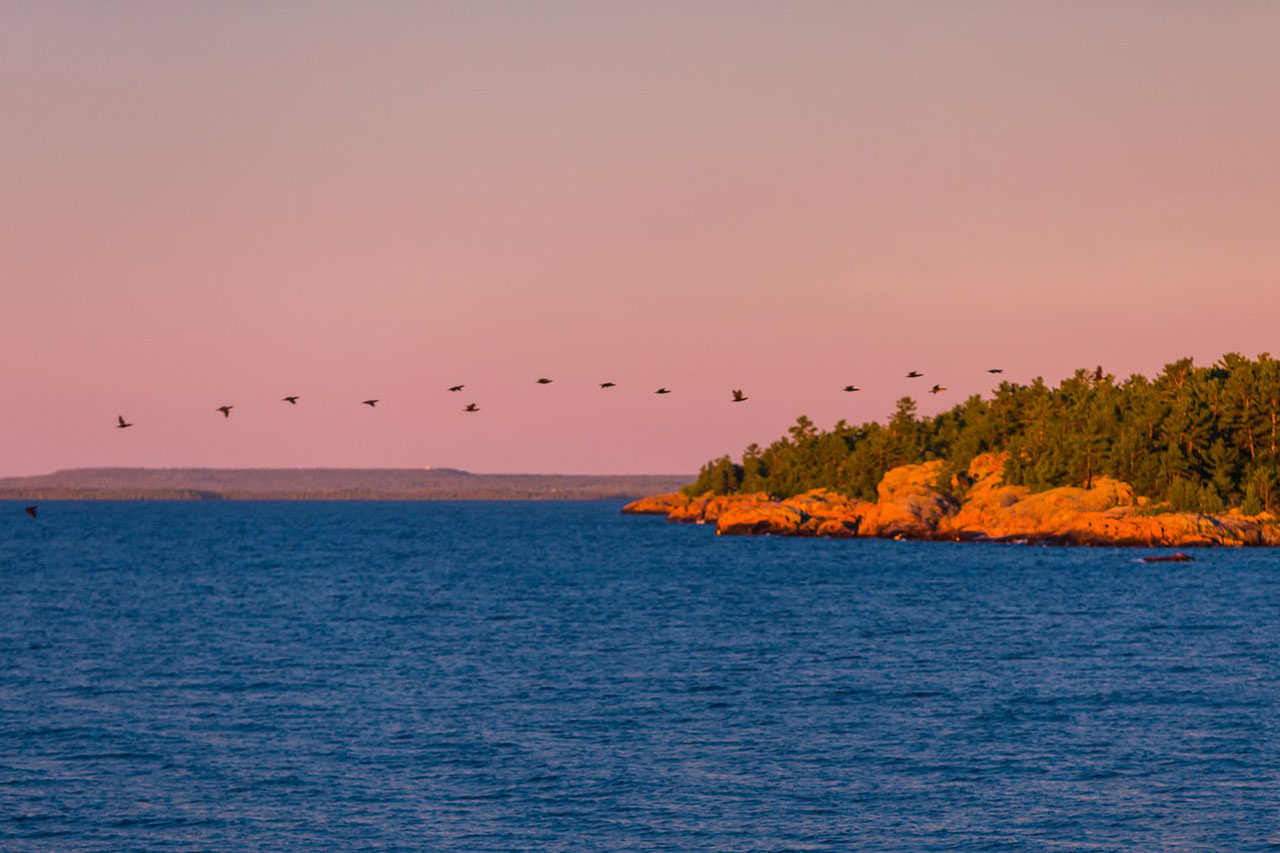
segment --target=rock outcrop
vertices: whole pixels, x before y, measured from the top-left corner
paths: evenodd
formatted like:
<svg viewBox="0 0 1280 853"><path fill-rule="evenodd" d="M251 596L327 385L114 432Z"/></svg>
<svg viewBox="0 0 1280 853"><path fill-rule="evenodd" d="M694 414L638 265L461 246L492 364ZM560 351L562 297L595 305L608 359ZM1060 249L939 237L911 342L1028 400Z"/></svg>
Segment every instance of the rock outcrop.
<svg viewBox="0 0 1280 853"><path fill-rule="evenodd" d="M887 472L877 487L877 502L864 520L860 530L861 535L891 538L935 538L939 525L959 510L960 503L942 488L944 482L949 485L954 479L944 462L935 461L916 465L901 466Z"/></svg>
<svg viewBox="0 0 1280 853"><path fill-rule="evenodd" d="M805 517L801 512L786 504L774 502L767 502L762 504L730 508L717 518L717 533L729 535L759 534L798 535Z"/></svg>
<svg viewBox="0 0 1280 853"><path fill-rule="evenodd" d="M984 453L972 460L967 472L957 473L941 460L889 470L877 488L877 502L861 501L821 488L777 502L762 493L743 495L704 495L694 498L681 494L660 495L627 504L624 513L665 514L670 521L715 524L719 535L763 534L841 538L864 537L1137 546L1280 545L1280 522L1272 515L1245 516L1235 512L1220 516L1174 512L1152 514L1128 483L1100 477L1089 488L1063 487L1039 492L1003 483L1005 455Z"/></svg>
<svg viewBox="0 0 1280 853"><path fill-rule="evenodd" d="M1280 540L1280 529L1275 518L1267 514L1250 517L1234 513L1219 517L1192 513L1145 513L1130 484L1108 478L1098 478L1090 488L1062 487L1034 493L1024 487L1003 485L1004 455L985 454L974 459L969 472L973 482L960 509L939 531L954 538L1098 545L1171 546L1271 544Z"/></svg>
<svg viewBox="0 0 1280 853"><path fill-rule="evenodd" d="M714 522L730 507L750 507L769 503L767 495L760 493L741 495L704 495L693 499L683 506L677 508L668 515L668 520L680 522L707 523Z"/></svg>
<svg viewBox="0 0 1280 853"><path fill-rule="evenodd" d="M688 505L691 499L683 493L676 492L645 497L629 503L625 506L622 511L629 514L641 514L668 515L675 510Z"/></svg>

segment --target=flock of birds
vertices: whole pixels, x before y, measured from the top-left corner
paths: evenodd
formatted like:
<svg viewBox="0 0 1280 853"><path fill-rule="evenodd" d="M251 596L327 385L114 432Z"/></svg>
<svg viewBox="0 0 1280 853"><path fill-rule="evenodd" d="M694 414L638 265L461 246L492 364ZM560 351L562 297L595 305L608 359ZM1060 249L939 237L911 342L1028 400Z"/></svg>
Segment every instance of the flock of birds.
<svg viewBox="0 0 1280 853"><path fill-rule="evenodd" d="M741 389L732 389L730 403L744 402L749 399ZM125 429L134 426L133 422L128 422L122 414L117 416L116 429ZM229 418L234 406L229 404L216 407L214 411L221 413L225 418ZM300 395L288 395L281 398L281 402L297 405ZM934 384L927 392L935 395L949 389L939 384ZM480 411L480 407L475 403L468 403L461 411L472 413ZM360 404L375 408L380 399L376 398L361 400ZM449 392L462 392L466 384L458 384L447 387ZM609 381L599 383L600 390L616 387L616 383ZM905 374L906 378L921 378L923 373L913 370ZM552 378L541 377L536 380L536 384L547 385L553 382ZM862 389L851 384L841 388L845 392L856 392ZM671 390L664 386L653 392L659 395L671 394ZM986 371L991 374L1003 374L1003 368L991 368Z"/></svg>
<svg viewBox="0 0 1280 853"><path fill-rule="evenodd" d="M737 403L749 400L742 389L732 389L730 402ZM123 415L118 415L115 429L126 429L135 426L132 422L127 421ZM229 418L235 406L228 404L216 407L214 411L221 413L224 418ZM281 398L281 402L285 402L291 405L297 405L301 395L288 395ZM461 411L471 413L480 411L480 407L475 403L467 403ZM935 395L949 389L939 384L934 384L927 392ZM358 404L376 408L379 401L378 397L363 400ZM24 511L33 519L37 517L38 505L26 506ZM465 390L465 384L448 386L448 391L457 393ZM924 376L921 372L913 370L905 374L906 378L915 379ZM609 381L599 383L599 389L607 389L616 387L616 383ZM549 385L554 381L550 378L541 377L536 380L537 385ZM857 386L850 384L841 389L845 392L856 392L862 390ZM659 395L671 394L671 390L664 386L653 392ZM991 368L986 371L991 374L1003 374L1003 368Z"/></svg>

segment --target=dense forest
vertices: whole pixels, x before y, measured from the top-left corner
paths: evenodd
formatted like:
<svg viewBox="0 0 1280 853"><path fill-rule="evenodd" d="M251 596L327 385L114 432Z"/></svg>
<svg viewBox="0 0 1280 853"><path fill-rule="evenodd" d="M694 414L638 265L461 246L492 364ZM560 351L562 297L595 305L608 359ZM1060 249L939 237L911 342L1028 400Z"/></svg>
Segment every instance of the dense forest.
<svg viewBox="0 0 1280 853"><path fill-rule="evenodd" d="M1237 505L1249 515L1280 506L1280 362L1263 353L1253 360L1230 353L1211 367L1196 367L1190 358L1168 364L1154 380L1137 374L1119 383L1100 369L1079 371L1053 388L1039 378L1029 384L1002 383L989 400L976 396L934 417L918 417L913 399L902 398L886 424L871 422L854 427L842 421L824 433L802 415L784 436L764 449L752 443L736 464L729 456L707 462L687 493L766 492L780 499L821 486L873 501L877 484L887 470L900 465L938 459L950 461L961 471L975 455L989 451L1009 451L1005 481L1038 490L1067 485L1088 487L1096 477L1112 477L1131 483L1137 493L1175 510L1218 512Z"/></svg>

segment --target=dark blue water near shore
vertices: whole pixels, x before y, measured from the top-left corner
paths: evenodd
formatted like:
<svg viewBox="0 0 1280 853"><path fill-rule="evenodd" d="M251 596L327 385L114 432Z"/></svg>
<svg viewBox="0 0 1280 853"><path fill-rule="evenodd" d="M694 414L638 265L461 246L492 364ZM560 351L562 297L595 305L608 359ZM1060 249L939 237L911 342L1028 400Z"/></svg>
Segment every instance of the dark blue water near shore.
<svg viewBox="0 0 1280 853"><path fill-rule="evenodd" d="M0 850L955 850L1272 849L1280 845L1280 558L1272 551L1205 551L1191 564L1142 565L1129 550L715 537L709 529L618 515L616 504L336 503L48 503L34 522L9 502L0 515Z"/></svg>

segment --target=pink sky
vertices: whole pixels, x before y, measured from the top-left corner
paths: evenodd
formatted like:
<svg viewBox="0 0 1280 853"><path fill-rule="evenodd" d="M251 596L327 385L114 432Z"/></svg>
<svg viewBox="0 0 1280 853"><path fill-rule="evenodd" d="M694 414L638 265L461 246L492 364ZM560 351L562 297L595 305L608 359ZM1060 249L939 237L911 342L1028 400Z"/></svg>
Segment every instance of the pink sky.
<svg viewBox="0 0 1280 853"><path fill-rule="evenodd" d="M448 466L486 472L693 472L706 458L775 439L802 412L821 424L882 418L910 392L928 414L991 388L988 366L1017 381L1100 365L1122 377L1189 355L1206 364L1227 351L1280 353L1280 3L844 3L840 2L108 3L29 1L0 7L0 369L3 373L0 475L82 466ZM935 399L922 392L935 380L951 389ZM752 399L732 406L728 390L742 387ZM113 430L117 413L137 426Z"/></svg>

